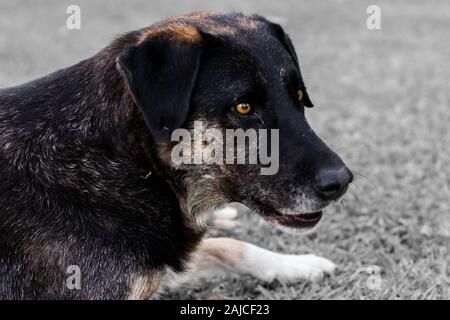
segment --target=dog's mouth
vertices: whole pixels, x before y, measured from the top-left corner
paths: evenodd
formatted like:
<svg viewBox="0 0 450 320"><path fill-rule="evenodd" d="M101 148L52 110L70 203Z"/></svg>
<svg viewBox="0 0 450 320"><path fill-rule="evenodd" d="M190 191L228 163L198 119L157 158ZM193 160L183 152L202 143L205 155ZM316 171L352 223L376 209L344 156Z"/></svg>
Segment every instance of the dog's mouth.
<svg viewBox="0 0 450 320"><path fill-rule="evenodd" d="M322 217L322 211L318 211L310 213L286 214L282 214L277 212L265 214L265 212L263 215L265 219L273 223L281 225L285 227L303 229L312 228L318 224Z"/></svg>
<svg viewBox="0 0 450 320"><path fill-rule="evenodd" d="M254 201L257 205L260 213L263 218L272 223L278 225L285 227L299 229L308 229L312 228L318 224L322 217L322 212L321 210L305 213L282 213L268 205L264 204L259 201Z"/></svg>

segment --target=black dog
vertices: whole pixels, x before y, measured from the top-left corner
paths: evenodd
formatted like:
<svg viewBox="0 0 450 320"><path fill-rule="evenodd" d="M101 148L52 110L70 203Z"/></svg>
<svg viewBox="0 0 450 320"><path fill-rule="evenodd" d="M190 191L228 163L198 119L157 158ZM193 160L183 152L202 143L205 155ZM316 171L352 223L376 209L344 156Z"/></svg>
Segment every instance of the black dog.
<svg viewBox="0 0 450 320"><path fill-rule="evenodd" d="M304 108L312 106L302 78L293 45L280 26L269 22L261 17L236 14L198 13L169 19L145 29L125 34L92 58L32 82L0 91L0 297L10 299L98 298L151 298L167 277L184 271L188 261L204 266L212 263L252 274L268 281L277 278L294 281L300 278L316 279L335 268L328 260L310 255L285 256L230 239L201 240L212 212L229 202L241 202L275 224L296 228L310 228L320 220L322 209L345 192L353 177L341 160L314 133L305 121ZM171 160L171 133L178 128L192 129L194 120L223 131L227 128L279 129L280 166L277 175L259 175L260 165L175 165ZM70 266L76 266L81 276L81 286L73 288L67 285ZM273 255L278 257L274 266Z"/></svg>

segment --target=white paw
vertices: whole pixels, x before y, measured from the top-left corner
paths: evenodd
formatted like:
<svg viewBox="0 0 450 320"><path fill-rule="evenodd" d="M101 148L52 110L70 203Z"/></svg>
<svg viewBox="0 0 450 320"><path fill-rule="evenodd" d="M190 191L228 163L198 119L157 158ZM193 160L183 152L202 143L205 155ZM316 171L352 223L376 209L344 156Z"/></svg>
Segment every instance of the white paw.
<svg viewBox="0 0 450 320"><path fill-rule="evenodd" d="M302 280L319 281L323 279L326 274L333 275L337 267L334 263L327 259L310 254L302 255L287 255L274 253L269 251L264 254L259 254L257 268L253 273L257 277L263 281L270 282L277 280L287 283L294 283Z"/></svg>
<svg viewBox="0 0 450 320"><path fill-rule="evenodd" d="M305 255L282 255L280 259L281 261L281 267L278 276L279 280L287 282L295 282L300 279L304 279L314 281L319 281L323 279L325 275L333 275L337 267L332 261L312 254L307 254Z"/></svg>
<svg viewBox="0 0 450 320"><path fill-rule="evenodd" d="M220 229L231 229L235 227L236 227L238 222L236 220L239 214L238 215L238 211L236 208L227 206L222 209L218 210L214 212L214 217L213 228Z"/></svg>

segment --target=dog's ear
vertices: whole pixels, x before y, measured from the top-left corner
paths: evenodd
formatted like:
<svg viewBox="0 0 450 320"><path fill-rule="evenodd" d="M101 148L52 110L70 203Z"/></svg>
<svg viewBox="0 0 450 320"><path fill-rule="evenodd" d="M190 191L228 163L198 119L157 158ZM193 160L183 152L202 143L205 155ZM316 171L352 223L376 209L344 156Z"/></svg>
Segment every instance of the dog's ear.
<svg viewBox="0 0 450 320"><path fill-rule="evenodd" d="M288 52L293 60L298 69L300 70L299 62L298 59L296 51L290 38L284 31L282 27L278 24L270 22L268 22L271 28L274 32L276 37L282 44ZM307 92L305 90L303 99L305 107L311 108L314 106Z"/></svg>
<svg viewBox="0 0 450 320"><path fill-rule="evenodd" d="M137 44L125 50L117 59L117 68L123 77L136 104L142 113L155 141L159 141L169 139L172 131L182 126L187 117L189 106L199 67L201 54L203 50L202 36L196 29L184 27L184 30L169 29L154 35L149 35Z"/></svg>
<svg viewBox="0 0 450 320"><path fill-rule="evenodd" d="M298 68L299 68L299 64L297 55L295 49L291 40L289 36L285 33L283 29L280 25L275 23L269 22L270 26L274 32L276 36L283 45L287 51L288 51L295 63Z"/></svg>

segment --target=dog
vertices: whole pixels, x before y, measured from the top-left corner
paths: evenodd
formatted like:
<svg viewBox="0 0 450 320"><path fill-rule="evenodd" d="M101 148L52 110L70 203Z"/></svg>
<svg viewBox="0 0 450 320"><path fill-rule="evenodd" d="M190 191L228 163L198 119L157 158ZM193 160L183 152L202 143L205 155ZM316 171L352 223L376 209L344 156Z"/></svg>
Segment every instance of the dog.
<svg viewBox="0 0 450 320"><path fill-rule="evenodd" d="M122 35L93 57L29 83L0 90L0 299L151 299L185 273L221 269L253 275L264 281L280 280L294 282L303 279L317 280L337 267L330 260L312 255L285 255L269 251L248 243L228 238L204 238L205 233L218 215L222 222L231 217L226 205L235 202L243 204L273 224L297 230L309 230L320 221L323 208L342 197L354 177L341 159L312 131L305 118L305 109L313 106L303 80L294 46L282 27L258 15L226 14L201 12L170 18L146 28ZM277 129L279 133L279 171L272 175L260 175L261 164L219 165L215 164L177 165L171 160L172 133L181 127L191 131L196 120L223 133L227 129ZM81 278L79 287L68 286L69 270L78 270Z"/></svg>

